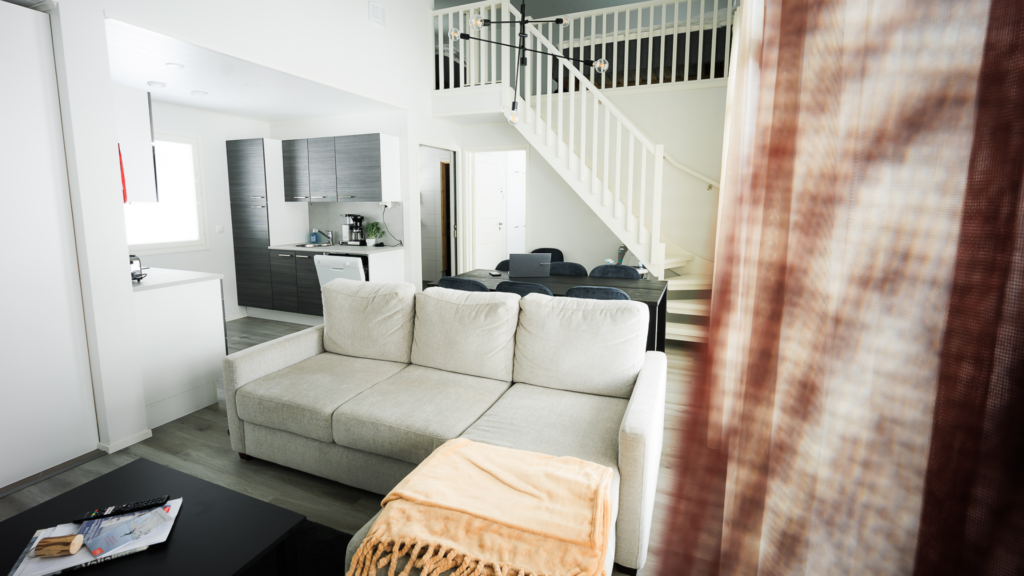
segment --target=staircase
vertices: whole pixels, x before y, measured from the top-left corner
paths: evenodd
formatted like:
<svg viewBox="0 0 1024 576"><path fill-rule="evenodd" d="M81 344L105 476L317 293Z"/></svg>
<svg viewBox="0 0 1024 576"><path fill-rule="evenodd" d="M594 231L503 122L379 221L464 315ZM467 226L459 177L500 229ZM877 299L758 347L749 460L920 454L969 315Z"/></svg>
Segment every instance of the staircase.
<svg viewBox="0 0 1024 576"><path fill-rule="evenodd" d="M494 84L502 88L502 109L507 119L614 234L659 279L668 277L670 294L668 338L705 342L710 278L685 276L685 267L695 256L662 237L662 190L666 158L663 146L652 141L608 100L597 84L608 90L630 86L723 78L728 72L726 53L732 15L725 0L706 0L715 7L694 17L690 2L649 2L565 16L568 25L532 24L526 27L526 47L540 53L528 53L525 66L517 65L515 50L483 42L492 41L518 44L518 27L508 24L473 27L473 20L518 21L521 13L509 3L481 2L433 12L438 55L437 90L464 90ZM609 77L548 54L606 58L610 63ZM670 170L680 169L717 187L715 182L671 160ZM458 39L456 28L484 41ZM718 42L721 28L724 42Z"/></svg>

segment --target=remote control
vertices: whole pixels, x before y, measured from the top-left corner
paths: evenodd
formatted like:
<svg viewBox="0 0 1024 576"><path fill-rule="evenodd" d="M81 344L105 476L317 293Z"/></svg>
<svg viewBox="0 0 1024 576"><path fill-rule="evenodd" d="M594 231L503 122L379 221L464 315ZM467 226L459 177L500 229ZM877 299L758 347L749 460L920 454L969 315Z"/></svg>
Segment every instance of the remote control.
<svg viewBox="0 0 1024 576"><path fill-rule="evenodd" d="M87 513L81 518L74 522L81 522L111 517L154 508L161 506L169 500L169 496L163 496L130 504L125 504L112 506L96 509Z"/></svg>

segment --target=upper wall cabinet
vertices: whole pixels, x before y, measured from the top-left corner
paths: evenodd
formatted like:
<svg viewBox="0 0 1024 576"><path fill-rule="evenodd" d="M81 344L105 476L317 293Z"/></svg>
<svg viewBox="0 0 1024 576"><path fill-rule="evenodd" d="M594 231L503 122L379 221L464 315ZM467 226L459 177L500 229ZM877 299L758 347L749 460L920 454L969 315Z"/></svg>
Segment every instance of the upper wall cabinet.
<svg viewBox="0 0 1024 576"><path fill-rule="evenodd" d="M307 140L309 170L310 201L319 202L336 201L338 194L336 184L335 159L336 155L335 138L329 137L325 138L316 138Z"/></svg>
<svg viewBox="0 0 1024 576"><path fill-rule="evenodd" d="M399 142L397 137L381 134L366 134L335 137L335 145L337 164L337 192L339 201L369 202L392 201L401 201L400 184Z"/></svg>
<svg viewBox="0 0 1024 576"><path fill-rule="evenodd" d="M282 142L283 168L284 178L285 200L291 202L308 202L310 198L308 153L307 140L286 140Z"/></svg>
<svg viewBox="0 0 1024 576"><path fill-rule="evenodd" d="M267 193L266 173L265 168L263 139L255 139L226 141L229 179L229 195L231 203L245 203L266 205Z"/></svg>
<svg viewBox="0 0 1024 576"><path fill-rule="evenodd" d="M323 201L360 202L401 201L399 138L384 134L365 134L339 137L284 141L283 154L285 173L285 199L292 202Z"/></svg>

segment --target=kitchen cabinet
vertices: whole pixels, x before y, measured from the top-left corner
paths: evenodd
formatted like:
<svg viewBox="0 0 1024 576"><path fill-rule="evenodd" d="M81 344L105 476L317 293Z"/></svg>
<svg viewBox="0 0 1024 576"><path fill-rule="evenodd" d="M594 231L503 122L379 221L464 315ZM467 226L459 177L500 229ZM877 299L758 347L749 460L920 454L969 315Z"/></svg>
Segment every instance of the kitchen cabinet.
<svg viewBox="0 0 1024 576"><path fill-rule="evenodd" d="M360 202L401 201L399 138L384 134L356 135L284 141L282 150L285 185L285 201L290 202Z"/></svg>
<svg viewBox="0 0 1024 576"><path fill-rule="evenodd" d="M312 202L321 202L336 201L338 198L336 170L336 160L335 137L315 138L307 140L310 200Z"/></svg>
<svg viewBox="0 0 1024 576"><path fill-rule="evenodd" d="M226 142L228 165L229 187L229 195L231 203L250 203L254 200L262 200L265 205L267 194L267 187L263 143L263 139L232 140Z"/></svg>
<svg viewBox="0 0 1024 576"><path fill-rule="evenodd" d="M302 253L296 252L295 257L296 280L298 300L298 312L304 314L323 316L322 292L314 261L314 253Z"/></svg>
<svg viewBox="0 0 1024 576"><path fill-rule="evenodd" d="M270 260L273 294L273 309L282 311L293 312L299 312L296 274L295 253L290 251L270 250Z"/></svg>
<svg viewBox="0 0 1024 576"><path fill-rule="evenodd" d="M258 139L226 141L232 233L238 305L266 309L276 309L276 301L295 309L293 288L290 298L286 287L280 289L285 291L279 295L273 281L273 272L281 263L274 261L268 248L272 244L300 243L308 237L308 212L305 206L286 203L284 188L283 146L280 140Z"/></svg>
<svg viewBox="0 0 1024 576"><path fill-rule="evenodd" d="M307 139L299 140L286 140L282 142L283 167L285 198L285 202L308 202L310 198L310 182Z"/></svg>
<svg viewBox="0 0 1024 576"><path fill-rule="evenodd" d="M337 196L339 201L368 202L393 201L401 201L400 182L400 166L399 141L397 137L384 134L364 134L335 137L336 170L337 174Z"/></svg>

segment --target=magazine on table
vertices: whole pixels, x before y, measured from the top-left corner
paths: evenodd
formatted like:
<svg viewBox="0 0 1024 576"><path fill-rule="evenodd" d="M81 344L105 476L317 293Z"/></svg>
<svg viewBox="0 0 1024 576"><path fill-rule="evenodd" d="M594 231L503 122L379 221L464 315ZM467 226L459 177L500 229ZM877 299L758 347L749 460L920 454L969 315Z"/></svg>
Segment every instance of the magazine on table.
<svg viewBox="0 0 1024 576"><path fill-rule="evenodd" d="M68 572L146 550L150 546L166 542L181 507L183 499L170 500L160 508L79 523L62 524L55 527L36 531L9 576L46 576ZM84 544L76 554L66 556L39 558L34 557L33 551L39 539L79 534L84 537Z"/></svg>

